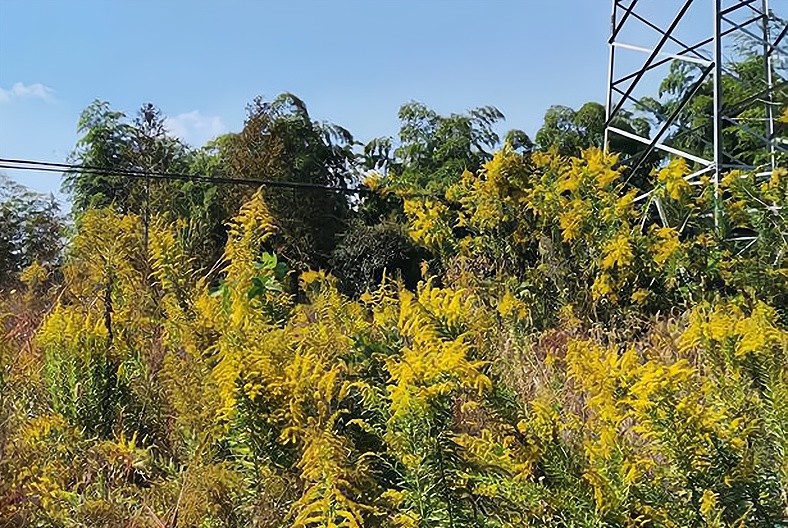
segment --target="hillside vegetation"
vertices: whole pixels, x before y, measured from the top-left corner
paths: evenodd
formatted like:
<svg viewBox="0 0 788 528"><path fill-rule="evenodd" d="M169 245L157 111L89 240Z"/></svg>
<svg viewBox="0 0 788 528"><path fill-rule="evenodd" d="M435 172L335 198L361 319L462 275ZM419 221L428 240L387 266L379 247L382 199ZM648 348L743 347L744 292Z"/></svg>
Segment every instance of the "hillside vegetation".
<svg viewBox="0 0 788 528"><path fill-rule="evenodd" d="M720 135L727 151L758 170L723 174L720 182L689 177L697 168L617 136L603 152L605 110L600 104L550 108L533 142L522 130L497 135L504 115L491 106L443 116L417 102L400 108L400 135L359 144L344 127L315 120L297 96L253 100L243 129L194 149L168 134L164 115L150 103L130 117L97 100L84 111L64 188L71 197L72 213L66 221L55 202L0 178L0 527L277 528L788 527L788 170L770 168L771 157L739 126L727 122ZM673 69L660 94L638 115L622 113L615 125L647 137L691 90L711 93L711 85L693 86L701 71ZM701 132L712 129L707 107L690 104L680 118ZM756 54L729 67L736 75L764 71ZM764 105L753 105L746 116L765 135ZM681 146L688 140L671 127L664 141ZM784 111L788 94L781 90L772 101ZM786 138L787 111L774 134Z"/></svg>

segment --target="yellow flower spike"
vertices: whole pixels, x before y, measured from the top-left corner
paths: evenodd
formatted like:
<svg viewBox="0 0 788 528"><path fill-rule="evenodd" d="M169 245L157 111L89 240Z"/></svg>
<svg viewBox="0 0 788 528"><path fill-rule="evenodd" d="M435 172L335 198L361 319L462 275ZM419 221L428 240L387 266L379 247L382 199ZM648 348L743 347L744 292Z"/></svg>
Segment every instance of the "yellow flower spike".
<svg viewBox="0 0 788 528"><path fill-rule="evenodd" d="M650 290L641 288L633 292L631 296L632 301L637 304L645 304L650 296Z"/></svg>
<svg viewBox="0 0 788 528"><path fill-rule="evenodd" d="M598 300L604 298L611 300L611 302L615 299L615 295L613 294L614 286L612 277L607 273L601 273L595 280L592 286L592 295L594 300Z"/></svg>
<svg viewBox="0 0 788 528"><path fill-rule="evenodd" d="M497 310L500 315L504 317L512 317L521 320L526 320L530 313L528 305L515 297L511 292L507 291L498 303Z"/></svg>
<svg viewBox="0 0 788 528"><path fill-rule="evenodd" d="M581 181L581 177L576 170L572 170L564 173L556 189L560 193L567 192L573 192L577 191L580 185Z"/></svg>
<svg viewBox="0 0 788 528"><path fill-rule="evenodd" d="M568 242L577 238L579 234L584 221L590 211L588 205L581 200L576 199L569 203L567 209L559 215L559 224L561 228L564 241Z"/></svg>
<svg viewBox="0 0 788 528"><path fill-rule="evenodd" d="M717 494L708 489L703 492L700 504L700 511L704 517L708 517L712 510L716 507L717 503Z"/></svg>
<svg viewBox="0 0 788 528"><path fill-rule="evenodd" d="M362 180L362 184L368 188L372 191L378 191L378 192L382 190L383 177L377 172L373 172L365 176Z"/></svg>
<svg viewBox="0 0 788 528"><path fill-rule="evenodd" d="M613 238L605 247L604 251L605 255L600 264L603 269L611 269L615 267L622 268L626 268L632 261L634 257L633 250L629 235L625 233L620 233Z"/></svg>
<svg viewBox="0 0 788 528"><path fill-rule="evenodd" d="M634 208L634 199L636 196L636 191L630 191L617 200L614 207L615 215L620 218L626 218L633 212Z"/></svg>
<svg viewBox="0 0 788 528"><path fill-rule="evenodd" d="M691 187L684 177L690 173L686 162L683 158L674 158L668 165L657 173L657 178L660 183L664 184L668 194L673 200L680 201L691 192Z"/></svg>
<svg viewBox="0 0 788 528"><path fill-rule="evenodd" d="M667 227L652 227L652 234L656 237L651 247L654 260L658 265L663 265L673 257L682 247L679 238L679 233L675 228Z"/></svg>

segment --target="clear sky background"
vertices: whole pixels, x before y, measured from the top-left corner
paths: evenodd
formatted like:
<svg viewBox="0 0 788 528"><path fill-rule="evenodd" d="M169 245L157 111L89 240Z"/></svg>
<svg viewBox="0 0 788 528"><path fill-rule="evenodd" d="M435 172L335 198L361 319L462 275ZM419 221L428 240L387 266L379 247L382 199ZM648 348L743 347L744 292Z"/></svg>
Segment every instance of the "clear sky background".
<svg viewBox="0 0 788 528"><path fill-rule="evenodd" d="M198 145L220 133L242 128L246 104L257 95L272 97L287 90L304 99L314 119L329 120L348 128L359 141L398 133L398 106L415 99L443 113L460 112L479 105L496 105L507 117L504 128L521 128L533 135L550 104L577 106L589 100L603 101L605 91L610 10L610 0L402 0L174 1L0 0L0 157L64 161L76 140L76 122L81 111L94 99L108 100L114 108L132 114L145 102L154 102L170 119L170 128L189 144ZM17 180L39 191L56 192L61 184L57 175L4 171Z"/></svg>

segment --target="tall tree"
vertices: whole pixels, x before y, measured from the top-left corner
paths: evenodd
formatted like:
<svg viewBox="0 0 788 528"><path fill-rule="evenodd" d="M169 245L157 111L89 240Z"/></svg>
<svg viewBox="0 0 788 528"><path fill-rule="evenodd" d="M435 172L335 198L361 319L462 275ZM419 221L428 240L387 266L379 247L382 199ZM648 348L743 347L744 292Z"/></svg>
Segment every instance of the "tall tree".
<svg viewBox="0 0 788 528"><path fill-rule="evenodd" d="M247 107L248 115L242 132L229 137L223 147L222 158L230 177L308 184L300 188L268 188L265 192L267 202L280 227L277 250L290 264L325 268L336 243L336 236L343 228L349 205L346 195L308 187L309 183L323 186L348 187L354 178L355 168L354 140L349 131L335 124L313 120L309 114L305 103L293 94L283 93L269 102L259 96Z"/></svg>
<svg viewBox="0 0 788 528"><path fill-rule="evenodd" d="M769 151L764 146L764 139L768 134L766 127L766 103L763 58L754 50L743 47L738 59L728 62L723 69L722 88L725 95L722 113L736 121L723 120L722 139L725 163L752 165L761 165L769 160ZM669 130L664 140L668 144L711 159L713 155L713 84L711 79L706 79L701 85L695 95L677 116L676 125ZM657 97L643 99L640 110L651 119L658 129L676 111L698 81L703 69L698 65L675 60L661 85ZM775 69L773 83L776 89L770 102L777 118L780 110L788 105L788 92L784 70ZM784 135L788 129L785 124L778 121L775 132L778 137Z"/></svg>
<svg viewBox="0 0 788 528"><path fill-rule="evenodd" d="M552 106L546 111L543 124L535 136L536 146L541 150L556 148L561 155L570 156L578 156L583 150L594 147L599 148L603 147L605 130L606 114L604 106L595 102L587 102L577 110L564 106ZM618 127L645 137L649 135L650 125L646 117L634 117L631 113L623 112L614 124ZM645 148L642 143L616 135L611 135L610 151L621 153L628 157L636 155Z"/></svg>
<svg viewBox="0 0 788 528"><path fill-rule="evenodd" d="M378 138L367 145L365 152L368 167L382 169L394 173L398 181L432 192L441 192L457 180L465 170L476 171L492 157L491 153L501 142L495 127L504 119L504 115L495 107L489 106L474 108L463 114L441 115L420 102L411 102L402 106L399 111L400 127L398 147L394 148L392 138ZM522 141L524 146L531 143L520 130L510 136Z"/></svg>
<svg viewBox="0 0 788 528"><path fill-rule="evenodd" d="M131 125L125 122L125 114L111 109L108 102L96 100L83 111L78 121L77 130L81 136L74 151L70 154L70 160L81 165L115 170L119 169L126 170L131 168L128 152L131 141ZM75 171L66 174L63 181L63 190L70 194L74 211L83 211L91 207L100 207L114 204L121 212L131 207L132 185L127 185L126 178L110 174L99 174Z"/></svg>
<svg viewBox="0 0 788 528"><path fill-rule="evenodd" d="M0 287L13 281L17 273L35 262L47 266L54 266L59 262L63 245L64 229L64 220L61 214L59 204L52 195L48 196L34 192L0 174Z"/></svg>
<svg viewBox="0 0 788 528"><path fill-rule="evenodd" d="M242 196L231 187L207 182L161 178L162 173L170 173L223 176L223 147L229 138L218 138L199 149L192 150L167 132L164 113L150 103L143 105L133 118L114 110L105 101L95 101L83 111L78 126L81 136L70 158L84 168L66 174L63 187L71 195L74 211L78 214L95 207L111 207L122 213L132 213L143 216L145 233L156 216L180 220L185 228L181 231L184 247L201 267L211 267L219 258L226 239L225 222L236 212ZM128 175L129 170L141 173L136 176Z"/></svg>
<svg viewBox="0 0 788 528"><path fill-rule="evenodd" d="M78 132L82 135L70 157L73 162L86 168L65 174L63 189L71 195L75 211L80 212L91 207L113 206L120 212L144 213L147 207L154 212L171 210L172 188L178 184L171 182L124 175L127 171L158 172L184 172L188 169L189 155L187 147L178 140L168 134L164 125L164 117L160 110L150 103L143 105L132 120L123 113L112 109L108 102L96 100L83 111L78 122Z"/></svg>
<svg viewBox="0 0 788 528"><path fill-rule="evenodd" d="M441 196L468 171L477 171L493 157L491 153L501 142L496 127L505 118L499 110L491 106L476 108L462 114L441 115L418 101L402 105L399 112L400 124L399 141L395 144L394 138L384 137L374 139L365 146L362 165L364 169L386 175L388 186L406 188L415 192ZM354 219L334 252L333 269L340 277L342 286L349 293L361 293L385 274L401 276L406 284L415 285L421 275L417 263L429 256L424 250L417 247L405 233L404 226L406 220L401 199L390 194L374 194L365 197L354 213ZM520 129L507 132L504 142L516 149L529 153L533 146L529 137Z"/></svg>

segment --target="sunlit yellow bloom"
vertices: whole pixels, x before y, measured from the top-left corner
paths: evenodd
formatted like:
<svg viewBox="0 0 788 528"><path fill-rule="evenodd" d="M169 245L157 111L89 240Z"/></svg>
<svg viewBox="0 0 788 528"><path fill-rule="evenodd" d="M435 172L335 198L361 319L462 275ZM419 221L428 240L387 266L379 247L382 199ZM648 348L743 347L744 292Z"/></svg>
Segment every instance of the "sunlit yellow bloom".
<svg viewBox="0 0 788 528"><path fill-rule="evenodd" d="M616 296L613 294L614 288L614 284L611 276L606 273L601 273L595 280L592 286L592 295L595 301L603 298L607 298L614 300Z"/></svg>
<svg viewBox="0 0 788 528"><path fill-rule="evenodd" d="M657 175L658 181L664 184L668 194L673 200L679 201L691 192L691 187L685 178L689 171L686 161L682 158L676 158L670 162L667 166L659 171Z"/></svg>
<svg viewBox="0 0 788 528"><path fill-rule="evenodd" d="M577 199L570 202L568 209L560 214L559 219L559 224L563 231L563 237L565 241L570 241L576 238L580 232L582 226L588 212L588 206L581 200Z"/></svg>
<svg viewBox="0 0 788 528"><path fill-rule="evenodd" d="M605 255L600 264L603 269L610 269L614 267L625 268L631 263L634 257L633 250L629 237L626 233L621 233L613 238L605 247L604 251Z"/></svg>
<svg viewBox="0 0 788 528"><path fill-rule="evenodd" d="M678 231L674 228L670 227L655 227L652 231L656 239L652 244L651 249L654 260L658 265L663 265L673 257L681 248Z"/></svg>
<svg viewBox="0 0 788 528"><path fill-rule="evenodd" d="M633 292L631 296L631 300L637 304L641 304L645 303L648 298L650 294L649 290L641 288Z"/></svg>
<svg viewBox="0 0 788 528"><path fill-rule="evenodd" d="M701 512L704 516L708 516L711 511L716 507L717 501L717 494L708 489L704 491L701 499L700 508L699 508Z"/></svg>

